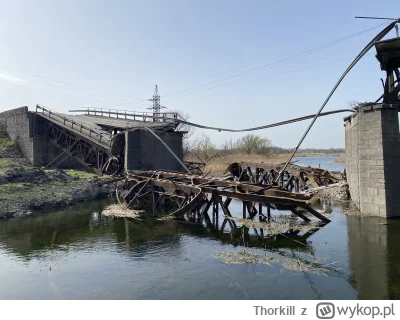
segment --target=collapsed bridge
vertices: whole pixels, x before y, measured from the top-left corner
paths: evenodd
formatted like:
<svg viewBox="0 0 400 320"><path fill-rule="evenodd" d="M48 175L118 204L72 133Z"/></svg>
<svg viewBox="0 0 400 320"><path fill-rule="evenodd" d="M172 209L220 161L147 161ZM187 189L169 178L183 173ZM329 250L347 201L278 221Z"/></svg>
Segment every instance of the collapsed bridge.
<svg viewBox="0 0 400 320"><path fill-rule="evenodd" d="M262 186L249 183L230 181L223 179L208 178L195 175L156 170L157 171L129 171L126 175L128 192L123 199L126 207L138 209L147 203L154 207L169 211L168 214L179 218L187 214L198 215L202 217L207 216L208 210L213 207L213 217L218 216L218 210L221 209L226 217L232 217L229 208L232 199L243 202L243 219L252 219L258 214L261 219L269 219L271 215L271 210L284 211L289 211L309 223L310 219L301 212L307 212L321 221L327 223L329 219L311 207L311 195L291 192L278 187L267 185ZM263 208L266 208L267 215L263 214Z"/></svg>
<svg viewBox="0 0 400 320"><path fill-rule="evenodd" d="M85 167L99 174L115 174L130 170L152 169L181 170L182 166L167 149L172 150L174 154L183 159L182 140L183 132L176 130L177 123L173 120L177 118L177 113L166 113L155 115L151 113L124 113L93 109L79 115L65 114L59 113L38 104L34 112L30 112L27 107L19 108L0 113L0 130L7 132L11 139L17 143L22 153L36 167L56 167L65 168Z"/></svg>

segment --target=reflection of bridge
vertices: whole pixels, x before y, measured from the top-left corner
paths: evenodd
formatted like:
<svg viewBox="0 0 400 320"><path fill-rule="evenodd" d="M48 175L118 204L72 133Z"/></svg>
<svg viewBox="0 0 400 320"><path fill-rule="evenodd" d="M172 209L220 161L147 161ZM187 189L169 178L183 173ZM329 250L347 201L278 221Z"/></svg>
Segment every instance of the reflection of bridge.
<svg viewBox="0 0 400 320"><path fill-rule="evenodd" d="M348 234L348 240L350 267L354 284L359 293L358 299L400 299L400 258L399 254L400 246L400 235L398 231L400 227L400 220L387 220L376 217L372 217L364 218L356 216L347 216Z"/></svg>
<svg viewBox="0 0 400 320"><path fill-rule="evenodd" d="M0 246L17 255L29 259L34 256L39 256L48 250L86 242L97 238L103 239L111 236L114 240L109 242L126 246L133 250L139 246L147 246L150 241L173 241L183 234L189 234L197 237L214 239L224 243L242 246L244 239L246 246L268 250L275 249L289 249L299 251L306 251L310 249L306 239L319 229L315 229L311 226L307 232L303 232L290 230L290 225L288 225L287 231L275 237L268 237L261 228L250 229L240 225L240 223L227 219L223 220L222 217L211 219L206 215L204 221L197 220L187 221L127 221L117 221L93 212L101 212L104 202L90 202L56 212L44 213L24 219L11 219L0 222Z"/></svg>

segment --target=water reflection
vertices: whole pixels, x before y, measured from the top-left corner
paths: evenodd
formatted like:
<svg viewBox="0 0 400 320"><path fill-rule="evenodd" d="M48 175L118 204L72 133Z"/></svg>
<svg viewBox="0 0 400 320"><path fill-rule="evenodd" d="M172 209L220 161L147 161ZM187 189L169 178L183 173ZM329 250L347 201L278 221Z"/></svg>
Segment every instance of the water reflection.
<svg viewBox="0 0 400 320"><path fill-rule="evenodd" d="M0 298L33 299L57 298L66 299L101 299L105 298L126 299L347 299L355 298L368 299L399 299L400 275L400 248L399 221L381 221L377 218L364 218L337 213L338 208L333 205L332 222L322 228L313 228L303 231L293 230L271 237L261 228L249 228L222 216L208 217L203 221L195 218L179 222L169 221L113 219L100 214L107 202L91 202L56 212L41 213L26 217L0 221L0 279L2 283ZM327 277L299 272L283 271L279 268L259 265L245 266L226 265L215 258L215 254L226 249L242 248L244 243L247 247L262 253L266 251L309 261L316 257L325 259L327 264L341 269ZM15 286L16 281L25 283L18 290ZM330 204L323 203L320 208L330 209ZM239 216L242 209L238 206Z"/></svg>
<svg viewBox="0 0 400 320"><path fill-rule="evenodd" d="M116 245L117 249L137 257L145 254L149 251L159 251L159 246L174 250L179 247L180 239L183 235L200 238L216 240L223 244L264 249L278 248L291 249L298 251L310 251L311 245L307 243L307 239L320 229L312 227L307 231L291 230L289 222L287 232L278 234L273 237L267 237L267 232L260 228L248 228L233 220L217 215L211 219L207 214L204 220L199 218L179 221L159 221L151 219L138 221L139 220L118 219L102 216L101 212L106 202L92 202L54 212L43 212L28 217L5 220L0 222L0 247L27 260L40 256L40 252L52 249L62 250L68 247L78 248L91 243L101 243L107 241L111 244Z"/></svg>
<svg viewBox="0 0 400 320"><path fill-rule="evenodd" d="M358 299L400 299L400 220L388 220L376 217L369 217L347 216L348 236L348 243L349 257L353 280L358 292Z"/></svg>

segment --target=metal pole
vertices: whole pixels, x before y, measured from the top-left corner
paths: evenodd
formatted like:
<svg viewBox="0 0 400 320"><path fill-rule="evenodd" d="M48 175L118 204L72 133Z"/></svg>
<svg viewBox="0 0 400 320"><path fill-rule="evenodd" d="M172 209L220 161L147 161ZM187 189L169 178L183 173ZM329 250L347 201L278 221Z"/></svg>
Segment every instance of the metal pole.
<svg viewBox="0 0 400 320"><path fill-rule="evenodd" d="M301 138L291 155L280 172L275 182L278 182L282 174L286 169L289 164L307 135L324 108L337 88L345 77L358 61L372 48L375 43L383 38L400 20L399 18L391 23L385 28L367 44L367 45L360 53L345 71L335 85L322 105L318 111L315 115L312 121Z"/></svg>

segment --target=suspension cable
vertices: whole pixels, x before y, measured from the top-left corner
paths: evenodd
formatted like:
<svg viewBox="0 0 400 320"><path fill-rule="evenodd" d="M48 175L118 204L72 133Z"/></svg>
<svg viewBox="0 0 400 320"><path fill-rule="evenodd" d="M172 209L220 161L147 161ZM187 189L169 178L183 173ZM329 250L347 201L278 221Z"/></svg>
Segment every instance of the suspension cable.
<svg viewBox="0 0 400 320"><path fill-rule="evenodd" d="M180 123L199 128L204 129L215 130L221 132L221 131L230 132L242 132L255 131L274 127L288 124L309 119L313 118L318 114L313 114L280 122L275 123L261 126L243 129L236 129L222 128L206 126L178 119L174 122ZM322 113L317 116L320 117L338 113L347 112L355 112L355 109L337 109L339 110L334 110Z"/></svg>
<svg viewBox="0 0 400 320"><path fill-rule="evenodd" d="M400 18L391 23L370 41L367 45L359 54L349 66L342 75L337 82L323 103L312 121L299 141L293 152L287 161L284 166L280 171L279 175L277 178L276 182L278 181L283 171L284 172L305 138L309 132L318 117L330 99L333 94L336 90L342 81L349 72L357 63L373 46L376 42L381 40L389 31L393 29L396 24L400 21Z"/></svg>

